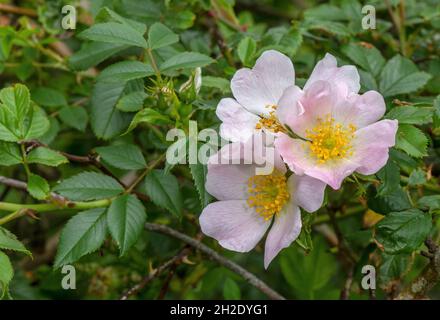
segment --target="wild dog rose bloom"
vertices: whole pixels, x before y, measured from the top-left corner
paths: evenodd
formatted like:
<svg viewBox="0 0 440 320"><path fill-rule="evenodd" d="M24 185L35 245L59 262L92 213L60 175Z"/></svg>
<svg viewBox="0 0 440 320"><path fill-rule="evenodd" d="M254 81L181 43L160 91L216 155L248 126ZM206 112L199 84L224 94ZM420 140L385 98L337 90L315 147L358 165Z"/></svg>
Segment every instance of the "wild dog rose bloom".
<svg viewBox="0 0 440 320"><path fill-rule="evenodd" d="M285 165L273 147L263 146L265 154L274 152L272 174L262 175L256 175L257 163L261 163L259 158L252 162L243 150L247 147L248 142L244 143L237 142L225 146L209 160L206 187L207 191L219 200L208 205L203 211L199 219L202 231L207 235L216 239L220 245L227 249L239 252L247 252L254 248L264 235L274 219L273 224L267 236L265 246L264 265L266 269L276 255L284 248L288 247L299 235L302 228L300 206L310 213L320 208L324 195L325 184L319 180L306 176L298 176L293 174L287 178ZM224 164L228 161L240 164Z"/></svg>
<svg viewBox="0 0 440 320"><path fill-rule="evenodd" d="M388 159L388 152L390 147L394 146L396 133L398 124L397 120L378 120L384 115L386 108L383 97L377 91L369 91L361 95L357 93L360 87L357 69L353 66L347 66L337 67L336 59L331 54L326 54L325 58L317 64L303 90L296 86L292 86L286 89L279 103L278 116L281 122L287 126L299 137L294 139L286 134L280 134L275 141L275 146L289 168L297 174L305 174L320 180L328 184L334 189L339 189L344 178L355 172L367 175L375 173L385 165Z"/></svg>
<svg viewBox="0 0 440 320"><path fill-rule="evenodd" d="M273 50L269 50L264 52L257 60L255 65L252 69L242 68L236 72L231 81L231 88L234 98L225 98L220 101L217 107L216 113L218 117L222 122L220 129L220 135L225 139L234 142L244 142L251 137L254 132L264 130L265 132L276 133L284 130L275 115L275 113L279 100L287 87L294 85L295 75L293 64L288 57L277 51Z"/></svg>

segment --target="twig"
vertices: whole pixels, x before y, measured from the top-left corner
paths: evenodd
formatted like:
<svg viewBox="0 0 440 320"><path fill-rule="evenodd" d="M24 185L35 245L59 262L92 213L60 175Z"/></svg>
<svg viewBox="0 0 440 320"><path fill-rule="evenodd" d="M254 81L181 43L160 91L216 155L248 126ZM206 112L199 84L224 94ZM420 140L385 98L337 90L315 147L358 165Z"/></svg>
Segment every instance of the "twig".
<svg viewBox="0 0 440 320"><path fill-rule="evenodd" d="M31 17L36 17L38 16L36 11L32 9L28 8L24 8L11 5L7 4L1 4L0 2L0 11L21 15L25 15Z"/></svg>
<svg viewBox="0 0 440 320"><path fill-rule="evenodd" d="M149 283L167 269L173 266L180 261L188 254L189 248L185 246L179 253L169 260L157 268L152 271L149 275L143 278L141 282L137 284L125 292L120 298L120 300L127 300L131 296L137 293L145 287Z"/></svg>
<svg viewBox="0 0 440 320"><path fill-rule="evenodd" d="M145 228L150 231L162 233L180 240L207 255L211 259L215 261L221 265L242 276L245 280L265 294L271 299L278 300L285 300L285 298L267 285L267 284L245 269L237 264L227 259L199 241L169 227L163 225L151 223L146 223Z"/></svg>
<svg viewBox="0 0 440 320"><path fill-rule="evenodd" d="M425 242L430 254L430 263L423 269L422 273L405 288L395 299L401 300L426 299L428 293L440 280L440 248L429 237Z"/></svg>
<svg viewBox="0 0 440 320"><path fill-rule="evenodd" d="M209 12L208 16L205 20L205 24L208 28L209 32L219 48L220 51L230 66L235 67L233 68L237 67L236 63L235 63L231 53L231 49L229 48L228 47L226 42L219 29L218 30L217 22L213 13Z"/></svg>
<svg viewBox="0 0 440 320"><path fill-rule="evenodd" d="M9 178L2 176L0 176L0 183L10 187L23 190L27 190L27 185L25 182L18 180ZM67 199L58 194L54 193L50 193L50 196L52 200L62 203L67 202Z"/></svg>
<svg viewBox="0 0 440 320"><path fill-rule="evenodd" d="M177 268L179 264L176 262L170 268L168 272L168 274L160 290L157 300L163 300L169 288L169 285L171 281L174 276L175 271Z"/></svg>
<svg viewBox="0 0 440 320"><path fill-rule="evenodd" d="M343 288L340 295L340 300L348 300L350 295L350 291L353 280L353 268L351 268L348 272L348 274Z"/></svg>

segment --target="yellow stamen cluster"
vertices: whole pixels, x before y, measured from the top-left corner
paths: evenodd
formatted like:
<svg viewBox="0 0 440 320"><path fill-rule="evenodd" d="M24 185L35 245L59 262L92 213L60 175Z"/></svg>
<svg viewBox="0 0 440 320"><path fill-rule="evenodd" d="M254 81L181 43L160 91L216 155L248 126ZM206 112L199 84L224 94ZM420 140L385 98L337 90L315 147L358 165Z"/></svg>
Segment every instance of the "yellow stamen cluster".
<svg viewBox="0 0 440 320"><path fill-rule="evenodd" d="M271 175L257 175L253 176L248 179L248 188L249 196L247 202L251 208L255 208L256 212L266 220L268 220L280 212L290 197L288 190L286 177L278 171L275 170Z"/></svg>
<svg viewBox="0 0 440 320"><path fill-rule="evenodd" d="M324 163L330 160L334 160L341 159L347 156L351 156L353 153L351 150L351 142L354 136L354 132L356 131L356 127L351 124L346 127L338 123L335 123L335 119L328 114L325 119L319 119L315 127L311 130L306 130L306 138L309 140L308 145L312 154L317 158L319 163Z"/></svg>
<svg viewBox="0 0 440 320"><path fill-rule="evenodd" d="M275 114L275 113L277 106L275 105L271 105L273 106L268 106L266 107L272 109L267 117L262 117L256 125L256 129L260 129L264 128L269 130L275 133L281 132L285 132L285 129L281 124L277 118Z"/></svg>

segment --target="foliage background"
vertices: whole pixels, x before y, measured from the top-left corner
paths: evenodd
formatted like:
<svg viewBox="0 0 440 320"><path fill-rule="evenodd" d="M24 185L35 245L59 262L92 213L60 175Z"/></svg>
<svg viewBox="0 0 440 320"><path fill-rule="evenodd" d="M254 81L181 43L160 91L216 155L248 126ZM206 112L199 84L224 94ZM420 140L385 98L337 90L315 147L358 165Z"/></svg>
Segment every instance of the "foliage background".
<svg viewBox="0 0 440 320"><path fill-rule="evenodd" d="M197 220L202 208L210 199L203 189L204 166L166 165L161 158L170 143L165 140L167 130L174 127L188 130L188 119L197 120L199 128L219 128L214 109L221 97L230 96L229 80L238 68L252 66L262 51L272 48L287 54L293 59L298 84L302 85L316 63L327 51L337 56L339 64L355 64L360 71L362 91L377 90L386 97L388 117L399 120L398 139L387 166L374 176L349 178L338 192L327 189L325 206L316 213L303 215L305 227L299 240L277 257L267 271L263 270L261 244L250 254L236 254L223 249L213 240L204 238L203 242L256 275L287 298L300 299L359 299L395 297L434 264L419 253L428 250L422 242L427 239L439 242L439 213L440 57L440 6L436 0L374 1L235 0L119 0L55 1L0 1L0 88L6 88L16 83L23 83L29 88L31 99L44 110L48 128L43 135L23 141L1 142L0 176L28 182L28 191L0 184L0 202L35 205L50 197L49 186L69 199L81 201L105 198L98 187L107 186L107 197L117 195L120 187L114 177L129 186L140 177L132 195L119 201L116 212L125 212L141 227L144 220L169 226L192 237L202 239ZM104 219L102 244L91 238L74 250L68 249L74 235L81 232L80 220L68 220L79 211L75 209L36 213L30 212L1 226L14 233L33 255L32 260L21 247L14 251L2 243L0 287L11 292L4 295L16 299L117 299L152 270L180 252L184 244L168 236L134 227L122 250L105 230ZM263 299L267 297L237 274L214 262L198 251L189 249L185 256L134 296L138 299ZM374 293L360 289L361 267L367 263L376 266L379 286ZM61 290L61 271L52 267L73 262L77 270L77 290ZM78 8L77 30L67 31L60 28L61 9L66 3ZM368 3L376 8L377 30L361 29L362 6ZM29 153L44 146L63 153L54 154L45 149L37 160L29 161ZM26 174L18 145L24 145L29 169L39 179ZM202 67L202 88L196 93L194 78L196 67ZM8 259L13 262L14 276L11 282L7 278ZM440 298L440 286L435 286L428 294L433 299ZM118 221L110 234L120 240ZM66 240L56 247L63 227ZM86 174L74 181L66 179L80 173ZM3 241L13 237L3 229ZM354 280L346 291L347 280ZM94 209L98 215L105 209ZM2 210L0 218L9 214Z"/></svg>

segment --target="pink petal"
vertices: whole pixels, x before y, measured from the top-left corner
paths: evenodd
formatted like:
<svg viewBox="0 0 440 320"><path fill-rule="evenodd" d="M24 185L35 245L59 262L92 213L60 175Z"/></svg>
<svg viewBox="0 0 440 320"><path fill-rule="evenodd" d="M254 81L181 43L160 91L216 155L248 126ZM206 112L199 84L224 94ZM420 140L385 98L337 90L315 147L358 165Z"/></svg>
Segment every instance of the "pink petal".
<svg viewBox="0 0 440 320"><path fill-rule="evenodd" d="M227 140L235 142L238 141L246 141L254 133L256 124L259 120L259 117L246 110L237 102L231 98L224 98L219 103L217 107L216 113L219 119L223 122L220 127L220 133L221 137Z"/></svg>
<svg viewBox="0 0 440 320"><path fill-rule="evenodd" d="M285 89L294 84L294 77L295 77L293 65L289 58L279 52L272 50L264 52L257 61L253 69L244 68L237 71L231 81L231 89L236 100L249 111L256 114L267 114L270 110L267 106L277 105Z"/></svg>
<svg viewBox="0 0 440 320"><path fill-rule="evenodd" d="M319 180L305 175L301 176L296 175L292 173L288 180L289 187L294 203L301 207L309 212L313 212L317 210L322 206L326 184Z"/></svg>
<svg viewBox="0 0 440 320"><path fill-rule="evenodd" d="M355 159L343 159L335 161L329 161L323 164L318 162L313 156L309 154L306 142L298 139L293 139L284 134L275 141L275 146L284 161L294 173L300 175L304 174L320 180L329 185L334 189L339 189L345 177L346 177L353 173L360 165Z"/></svg>
<svg viewBox="0 0 440 320"><path fill-rule="evenodd" d="M291 203L290 203L277 215L276 215L274 223L269 232L266 241L265 246L264 267L267 269L272 260L276 257L281 250L287 247L300 235L302 225L301 216L299 207Z"/></svg>
<svg viewBox="0 0 440 320"><path fill-rule="evenodd" d="M352 120L352 122L357 128L361 128L371 124L377 121L382 118L385 113L386 109L385 102L383 96L379 93L375 91L368 91L361 95L354 94L349 98L352 104L356 109L355 119Z"/></svg>
<svg viewBox="0 0 440 320"><path fill-rule="evenodd" d="M263 144L263 140L258 140L264 138L264 134L255 134L244 143L237 142L226 145L219 150L219 152L211 157L208 162L208 170L205 187L208 192L216 198L220 200L237 200L246 199L248 195L247 192L248 187L247 182L250 177L259 174L271 174L275 168L283 174L287 171L286 167L277 150L272 146L268 147ZM266 168L266 170L261 169Z"/></svg>
<svg viewBox="0 0 440 320"><path fill-rule="evenodd" d="M361 166L355 171L366 175L373 174L380 170L386 163L388 159L388 154L389 148L395 145L395 139L398 127L398 120L382 120L356 131L354 145L355 152L354 157Z"/></svg>
<svg viewBox="0 0 440 320"><path fill-rule="evenodd" d="M281 134L281 135L277 137L274 144L276 149L284 161L293 172L298 175L303 175L304 171L302 168L302 162L295 156L295 152L299 149L303 149L300 140L290 138L290 137L285 134Z"/></svg>
<svg viewBox="0 0 440 320"><path fill-rule="evenodd" d="M247 184L249 178L255 175L255 165L242 165L244 164L234 165L233 164L227 165L217 164L219 165L209 165L206 180L205 188L210 194L219 200L241 200L246 199L248 195L247 192L248 187Z"/></svg>
<svg viewBox="0 0 440 320"><path fill-rule="evenodd" d="M298 135L304 138L306 134L306 130L313 128L316 124L318 119L323 118L328 114L332 114L332 107L338 103L338 99L342 97L334 86L330 82L324 81L317 81L312 84L309 87L300 98L297 104L298 104L297 109L301 115L296 116L290 116L285 123ZM284 107L287 103L287 96L282 99ZM281 109L286 114L285 107ZM286 95L288 95L290 90L286 91ZM291 96L296 98L296 95L290 94Z"/></svg>
<svg viewBox="0 0 440 320"><path fill-rule="evenodd" d="M357 70L354 66L350 65L339 67L337 67L337 61L335 57L327 53L324 58L317 63L310 77L304 86L304 90L306 90L315 82L321 80L329 81L336 85L343 95L347 96L351 93L358 93L360 89L360 77Z"/></svg>
<svg viewBox="0 0 440 320"><path fill-rule="evenodd" d="M277 117L282 124L288 124L294 122L295 118L304 113L304 109L300 101L304 93L299 87L295 86L289 86L284 92L278 104L278 107L276 111Z"/></svg>
<svg viewBox="0 0 440 320"><path fill-rule="evenodd" d="M199 219L200 225L203 233L216 239L220 245L227 249L239 252L247 252L253 249L261 239L270 225L270 221L266 221L253 210L248 207L246 201L232 200L228 201L219 201L208 205L203 211Z"/></svg>

